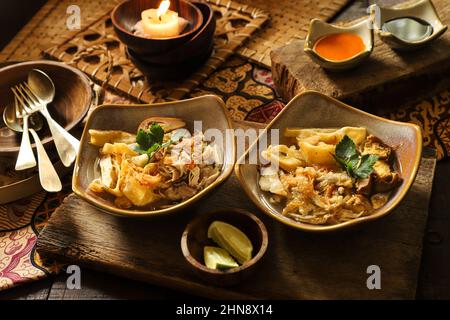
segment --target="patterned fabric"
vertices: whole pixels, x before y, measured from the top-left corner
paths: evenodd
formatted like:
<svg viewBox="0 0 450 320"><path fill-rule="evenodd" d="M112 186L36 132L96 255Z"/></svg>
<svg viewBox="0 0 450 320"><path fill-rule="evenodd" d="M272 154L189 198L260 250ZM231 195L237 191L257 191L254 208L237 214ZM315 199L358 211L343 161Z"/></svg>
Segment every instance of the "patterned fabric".
<svg viewBox="0 0 450 320"><path fill-rule="evenodd" d="M422 128L424 146L434 147L437 151L438 159L441 160L449 157L450 153L450 88L449 88L417 103L401 108L397 112L384 115L384 116L395 120L414 123L418 125Z"/></svg>
<svg viewBox="0 0 450 320"><path fill-rule="evenodd" d="M270 71L261 68L240 58L233 58L218 70L206 81L191 93L190 97L200 96L206 94L215 94L221 97L224 101L233 120L247 120L264 123L270 122L274 117L284 106L282 102L278 100L274 89Z"/></svg>
<svg viewBox="0 0 450 320"><path fill-rule="evenodd" d="M0 289L4 289L35 279L39 279L45 276L46 272L41 267L36 264L36 260L34 248L37 236L31 226L28 226L14 231L3 233L0 232Z"/></svg>
<svg viewBox="0 0 450 320"><path fill-rule="evenodd" d="M41 278L60 269L61 265L51 261L42 262L34 250L37 236L44 226L54 210L58 207L65 196L71 192L70 181L70 175L64 179L63 191L56 194L47 194L42 192L32 197L9 204L0 206L0 290ZM233 120L248 120L263 123L267 123L277 115L284 106L275 93L270 71L258 67L239 58L234 58L229 61L193 92L190 96L197 96L210 93L219 95L224 100ZM424 145L435 147L438 151L439 159L447 158L450 154L450 88L425 99L401 108L396 112L384 116L401 121L413 122L421 126L424 134ZM127 103L127 99L107 92L104 99L106 103Z"/></svg>

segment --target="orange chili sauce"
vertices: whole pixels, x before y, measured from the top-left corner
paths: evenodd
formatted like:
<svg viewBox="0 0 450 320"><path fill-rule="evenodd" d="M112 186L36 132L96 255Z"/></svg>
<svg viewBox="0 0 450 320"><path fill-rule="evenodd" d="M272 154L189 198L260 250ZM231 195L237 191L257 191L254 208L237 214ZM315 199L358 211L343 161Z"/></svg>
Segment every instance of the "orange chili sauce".
<svg viewBox="0 0 450 320"><path fill-rule="evenodd" d="M340 61L348 59L364 51L365 47L364 43L361 37L355 34L347 32L342 32L344 33L339 33L327 35L321 38L316 42L314 46L314 50L321 56L326 59L334 61Z"/></svg>

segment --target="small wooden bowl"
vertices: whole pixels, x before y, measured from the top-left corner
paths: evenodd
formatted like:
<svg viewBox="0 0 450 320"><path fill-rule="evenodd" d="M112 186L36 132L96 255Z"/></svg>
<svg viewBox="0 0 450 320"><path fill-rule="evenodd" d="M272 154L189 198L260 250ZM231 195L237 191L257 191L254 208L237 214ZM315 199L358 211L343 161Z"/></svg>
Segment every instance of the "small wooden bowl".
<svg viewBox="0 0 450 320"><path fill-rule="evenodd" d="M213 9L206 3L200 2L191 2L201 11L203 18L203 23L199 30L190 40L175 48L162 54L152 55L143 55L138 57L133 55L143 62L151 64L167 65L180 64L188 61L195 60L206 55L209 57L214 47L214 35L216 27L216 22Z"/></svg>
<svg viewBox="0 0 450 320"><path fill-rule="evenodd" d="M226 209L201 215L189 224L183 233L181 240L181 246L184 257L197 275L205 281L214 285L221 286L227 286L236 285L250 275L255 269L267 250L268 244L268 233L262 221L253 214L241 209ZM249 261L238 267L223 271L210 269L205 266L204 261L203 254L205 246L217 246L212 240L207 237L207 231L210 224L217 220L231 224L245 233L252 243L253 247L253 258Z"/></svg>
<svg viewBox="0 0 450 320"><path fill-rule="evenodd" d="M132 30L136 23L141 20L141 12L147 9L159 7L161 0L127 0L115 7L111 14L111 17L114 29L120 40L139 55L149 55L160 54L174 49L191 39L199 30L203 22L203 17L201 11L194 5L190 2L185 0L175 0L171 1L170 10L178 12L179 16L189 21L190 23L185 31L181 34L177 36L165 38L152 39L135 35Z"/></svg>
<svg viewBox="0 0 450 320"><path fill-rule="evenodd" d="M183 62L174 64L165 64L149 63L146 61L142 60L142 58L135 53L129 48L126 49L128 56L135 66L147 77L152 80L180 80L186 78L190 75L202 65L203 65L210 56L212 52L213 48L211 46L206 52L202 52L202 54L191 58L187 64Z"/></svg>
<svg viewBox="0 0 450 320"><path fill-rule="evenodd" d="M39 69L45 72L52 78L56 89L54 101L48 105L49 112L55 120L68 131L77 125L84 117L87 113L93 101L94 96L87 77L84 73L79 70L62 63L42 60L15 64L0 69L0 99L2 102L0 105L0 114L3 114L4 107L14 102L13 95L10 88L19 83L27 80L28 73L33 69ZM0 120L0 154L4 155L7 154L12 155L20 150L21 135L10 130ZM45 127L38 133L45 147L54 140L53 139L44 121Z"/></svg>

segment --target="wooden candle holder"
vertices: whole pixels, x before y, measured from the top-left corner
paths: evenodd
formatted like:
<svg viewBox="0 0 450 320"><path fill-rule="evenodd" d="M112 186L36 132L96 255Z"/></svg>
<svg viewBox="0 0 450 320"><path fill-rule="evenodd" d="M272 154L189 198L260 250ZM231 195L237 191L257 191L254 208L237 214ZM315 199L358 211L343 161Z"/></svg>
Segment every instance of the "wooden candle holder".
<svg viewBox="0 0 450 320"><path fill-rule="evenodd" d="M182 34L176 36L164 38L149 38L140 36L133 33L133 29L137 22L141 20L141 15L142 11L152 8L157 8L161 1L159 0L132 0L123 2L114 8L111 14L111 17L114 28L120 40L139 55L149 55L162 54L178 47L193 38L203 24L203 15L199 8L190 2L183 0L175 0L171 1L170 10L177 12L179 16L190 22Z"/></svg>

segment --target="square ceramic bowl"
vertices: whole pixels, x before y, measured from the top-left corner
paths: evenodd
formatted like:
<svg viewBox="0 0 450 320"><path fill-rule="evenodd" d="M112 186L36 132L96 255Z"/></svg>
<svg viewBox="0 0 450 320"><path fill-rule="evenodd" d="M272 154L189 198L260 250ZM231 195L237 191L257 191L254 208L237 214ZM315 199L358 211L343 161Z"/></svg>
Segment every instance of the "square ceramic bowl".
<svg viewBox="0 0 450 320"><path fill-rule="evenodd" d="M383 41L395 49L404 50L412 50L423 46L440 37L448 28L441 20L436 9L430 0L420 0L414 3L400 4L390 8L380 7L376 5L370 6L369 10L373 18L375 28L381 39ZM402 39L389 32L382 29L384 23L397 18L402 18L405 17L409 17L418 18L425 21L431 25L433 29L431 35L419 41L410 42Z"/></svg>
<svg viewBox="0 0 450 320"><path fill-rule="evenodd" d="M91 113L87 121L81 140L81 144L75 165L72 183L72 189L80 197L102 210L119 216L134 217L142 217L168 214L187 207L199 200L210 191L226 180L232 172L235 161L235 152L234 136L231 130L232 125L224 103L219 97L212 95L207 95L200 97L180 101L147 105L104 105L97 108ZM204 132L208 129L216 129L222 133L225 141L229 142L223 153L223 166L221 174L213 183L192 197L180 203L170 207L151 211L146 211L135 209L121 209L115 206L112 200L89 191L88 186L99 174L96 162L98 156L99 148L90 144L89 129L108 130L120 130L134 133L144 119L155 116L166 117L176 117L181 118L186 122L188 130L192 133L194 121L202 121L202 131Z"/></svg>
<svg viewBox="0 0 450 320"><path fill-rule="evenodd" d="M314 91L309 91L295 97L268 126L255 142L238 161L235 167L235 172L244 190L256 205L266 214L282 223L304 231L323 232L347 228L351 226L378 219L388 214L399 204L406 194L414 181L420 163L422 148L422 137L421 130L417 125L394 121L375 116L351 107L339 101ZM395 155L402 180L401 186L395 189L387 203L382 207L374 211L371 215L333 225L314 225L295 221L282 215L283 204L272 204L269 200L270 194L260 189L258 181L259 176L257 164L247 164L250 156L259 153L264 150L257 150L257 142L267 140L267 145L271 145L271 135L267 133L272 129L280 129L279 144L289 143L282 135L283 130L288 127L313 128L338 128L346 126L355 126L365 127L369 134L373 134L381 139L388 145L395 147Z"/></svg>
<svg viewBox="0 0 450 320"><path fill-rule="evenodd" d="M369 27L370 21L369 17L347 25L338 25L330 24L318 19L312 19L309 28L308 34L304 43L304 52L309 55L312 60L323 68L336 71L350 69L360 64L370 56L373 50L374 44L373 30ZM316 53L314 47L317 41L323 37L328 35L346 32L358 35L362 40L365 46L365 50L354 56L348 59L340 61L335 61L327 59Z"/></svg>

